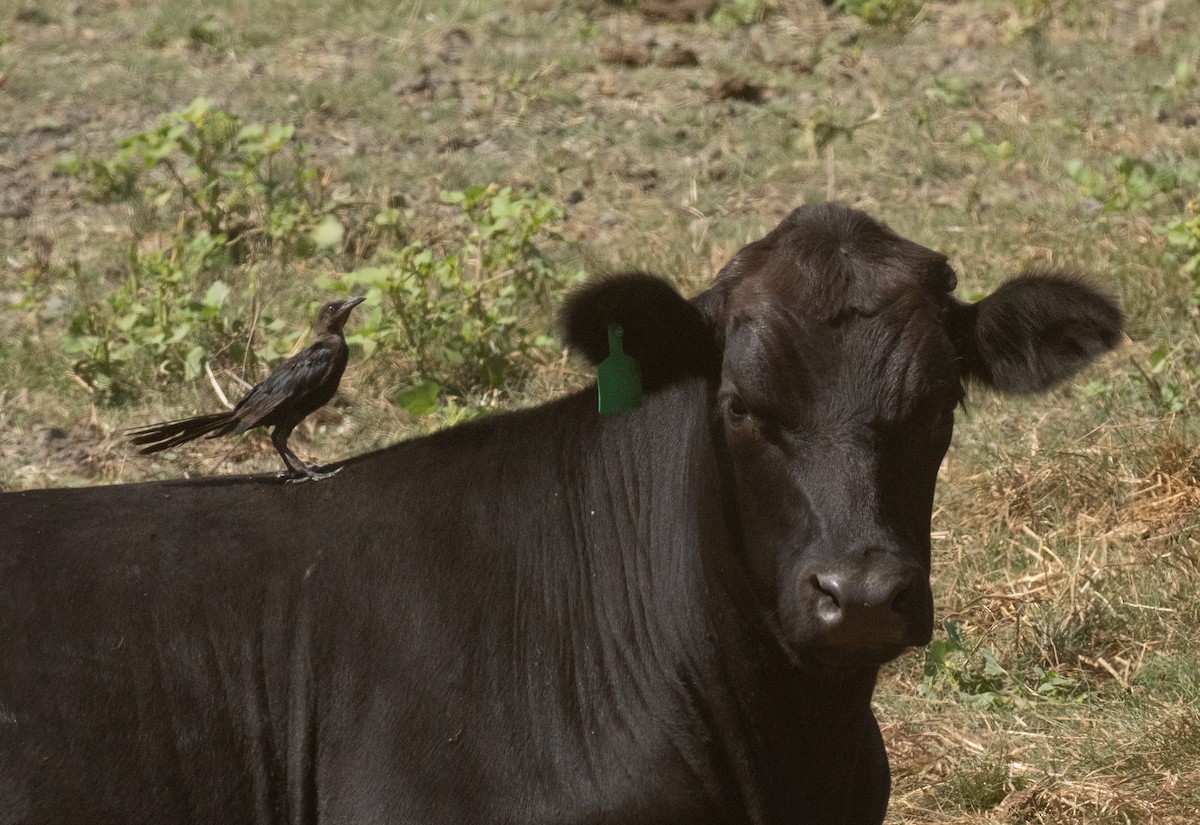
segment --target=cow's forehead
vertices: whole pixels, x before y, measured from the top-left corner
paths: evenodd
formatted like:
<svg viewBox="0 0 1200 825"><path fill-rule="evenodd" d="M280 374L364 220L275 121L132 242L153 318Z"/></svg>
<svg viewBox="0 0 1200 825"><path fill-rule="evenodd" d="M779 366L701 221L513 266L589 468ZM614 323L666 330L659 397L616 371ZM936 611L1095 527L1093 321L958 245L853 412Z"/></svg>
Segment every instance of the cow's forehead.
<svg viewBox="0 0 1200 825"><path fill-rule="evenodd" d="M722 368L722 388L742 395L752 406L783 420L800 418L818 425L829 413L842 420L904 420L917 408L957 402L962 392L955 350L941 322L939 308L931 302L899 298L873 314L849 313L831 322L775 304L760 304L729 324Z"/></svg>
<svg viewBox="0 0 1200 825"><path fill-rule="evenodd" d="M847 313L873 314L897 300L914 301L943 299L955 286L955 279L944 255L903 238L859 211L826 204L796 209L767 236L743 248L723 270L718 281L725 294L726 321L745 314L753 314L767 304L781 305L810 317L829 321Z"/></svg>

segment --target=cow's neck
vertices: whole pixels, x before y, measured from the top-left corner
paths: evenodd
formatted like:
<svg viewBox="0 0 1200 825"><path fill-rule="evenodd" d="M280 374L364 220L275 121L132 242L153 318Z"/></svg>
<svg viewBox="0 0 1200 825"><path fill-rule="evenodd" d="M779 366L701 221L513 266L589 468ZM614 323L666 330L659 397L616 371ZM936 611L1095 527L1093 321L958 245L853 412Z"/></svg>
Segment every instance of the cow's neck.
<svg viewBox="0 0 1200 825"><path fill-rule="evenodd" d="M692 743L724 783L722 805L739 807L749 822L776 822L800 810L816 813L815 822L851 821L844 813L853 800L829 797L830 789L846 789L848 776L878 769L862 760L874 758L878 734L869 706L876 670L815 674L792 663L767 625L746 581L738 537L740 533L720 441L712 429L712 388L697 380L651 396L641 411L600 421L598 437L587 448L600 451L591 461L599 463L610 513L579 513L582 523L635 524L634 534L607 538L621 547L622 578L633 588L649 586L649 591L636 593L650 646L679 655L690 683L686 685L691 728L708 741ZM730 775L738 776L736 789L727 782ZM594 491L584 499L595 504ZM676 499L663 499L668 489Z"/></svg>
<svg viewBox="0 0 1200 825"><path fill-rule="evenodd" d="M773 608L750 586L733 480L719 420L709 416L709 442L714 471L708 474L716 488L705 495L718 498L722 506L700 511L701 535L711 538L702 548L710 614L717 643L717 659L728 694L713 694L714 714L722 716L719 733L743 783L758 797L748 796L763 822L792 821L798 810L815 822L858 822L864 804L869 811L876 803L836 792L853 786L848 776L868 777L887 770L870 704L878 669L870 667L834 671L797 662L786 652L772 623Z"/></svg>

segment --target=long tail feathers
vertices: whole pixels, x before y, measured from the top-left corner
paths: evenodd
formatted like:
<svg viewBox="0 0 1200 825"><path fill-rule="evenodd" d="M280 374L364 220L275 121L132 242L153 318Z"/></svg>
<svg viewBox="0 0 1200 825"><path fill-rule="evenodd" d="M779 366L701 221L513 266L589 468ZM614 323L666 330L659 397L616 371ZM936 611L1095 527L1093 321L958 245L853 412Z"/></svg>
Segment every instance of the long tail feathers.
<svg viewBox="0 0 1200 825"><path fill-rule="evenodd" d="M211 439L228 434L236 428L239 422L234 416L233 410L223 412L159 423L126 431L130 442L136 445L142 445L139 453L150 454L171 448L206 435Z"/></svg>

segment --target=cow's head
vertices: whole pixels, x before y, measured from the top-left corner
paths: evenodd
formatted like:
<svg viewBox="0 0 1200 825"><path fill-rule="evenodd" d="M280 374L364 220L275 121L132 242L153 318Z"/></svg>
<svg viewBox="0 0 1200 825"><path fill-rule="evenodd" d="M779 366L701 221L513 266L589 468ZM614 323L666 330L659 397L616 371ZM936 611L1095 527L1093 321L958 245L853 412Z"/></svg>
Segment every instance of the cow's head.
<svg viewBox="0 0 1200 825"><path fill-rule="evenodd" d="M950 442L954 415L969 381L1008 393L1036 393L1072 374L1120 341L1121 313L1113 303L1076 279L1052 274L1024 274L973 305L953 298L956 279L944 256L898 236L861 212L831 205L798 208L770 234L738 251L708 291L687 302L665 282L640 274L616 276L586 287L570 299L562 319L567 340L596 363L607 355L606 324L622 323L626 352L639 360L649 392L691 375L709 378L719 443L729 463L745 562L762 615L795 658L870 665L880 663L931 637L930 520L937 470Z"/></svg>

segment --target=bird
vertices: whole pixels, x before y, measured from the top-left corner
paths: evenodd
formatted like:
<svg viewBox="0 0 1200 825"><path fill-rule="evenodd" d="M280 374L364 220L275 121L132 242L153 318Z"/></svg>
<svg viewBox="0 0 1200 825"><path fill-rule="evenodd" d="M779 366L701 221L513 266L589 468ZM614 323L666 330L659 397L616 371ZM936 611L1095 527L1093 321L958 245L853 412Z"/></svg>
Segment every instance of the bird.
<svg viewBox="0 0 1200 825"><path fill-rule="evenodd" d="M350 312L366 298L352 297L347 299L325 303L318 312L314 325L314 340L307 347L272 370L267 377L250 389L231 410L159 423L128 430L126 434L132 444L140 446L139 453L147 455L171 448L203 436L211 439L231 434L239 434L260 426L272 426L271 441L286 466L286 471L279 475L290 480L321 480L338 472L319 472L302 462L287 445L290 434L302 420L329 401L335 394L348 360L348 349L343 330Z"/></svg>

